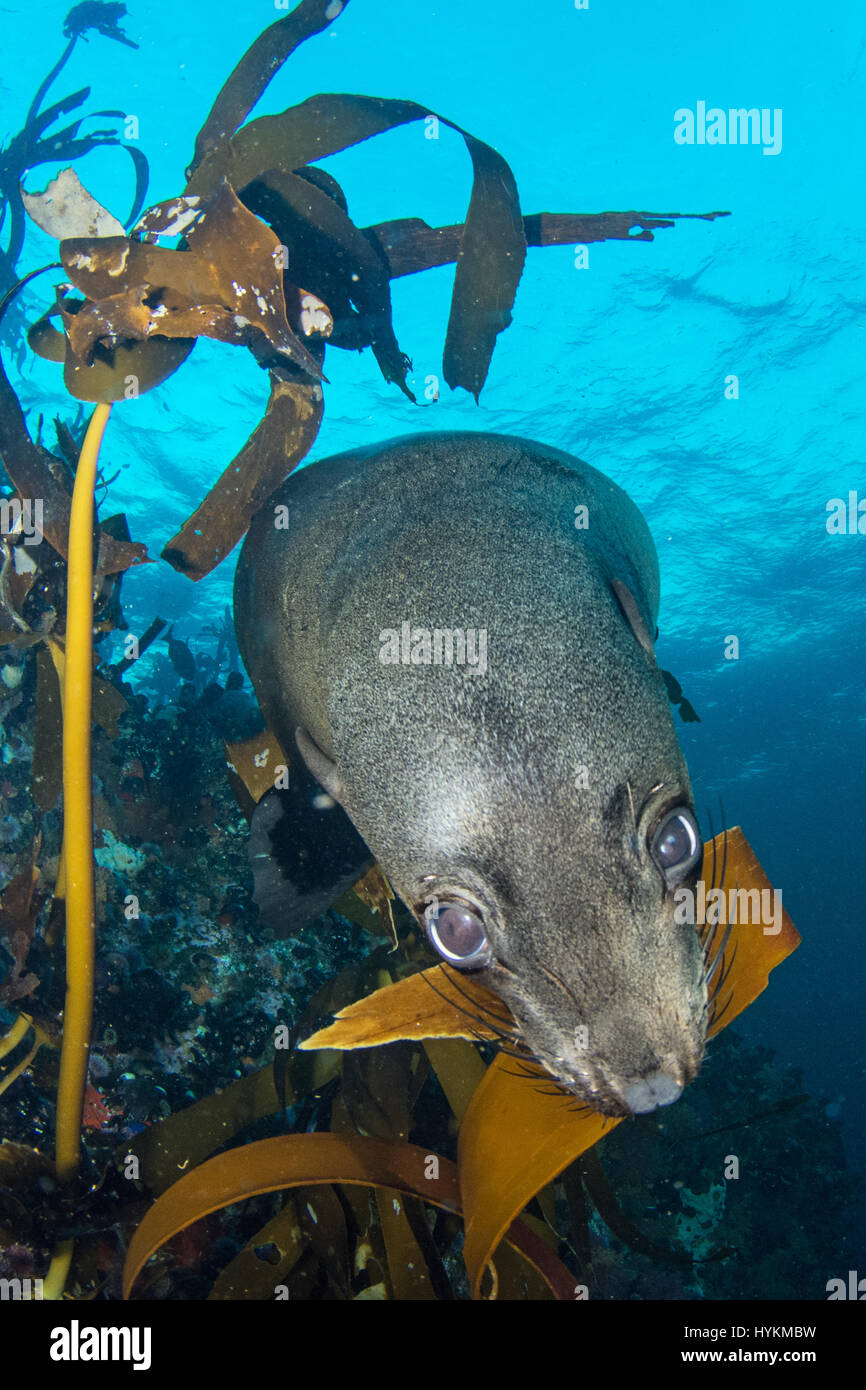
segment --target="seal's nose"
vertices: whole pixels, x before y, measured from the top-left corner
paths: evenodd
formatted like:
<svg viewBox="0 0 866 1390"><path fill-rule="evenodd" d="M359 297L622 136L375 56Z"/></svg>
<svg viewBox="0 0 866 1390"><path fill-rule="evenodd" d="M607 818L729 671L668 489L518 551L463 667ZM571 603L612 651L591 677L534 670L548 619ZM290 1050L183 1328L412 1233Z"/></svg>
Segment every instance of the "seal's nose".
<svg viewBox="0 0 866 1390"><path fill-rule="evenodd" d="M667 1072L660 1070L647 1077L634 1082L624 1088L623 1097L631 1113L648 1113L659 1107L668 1105L676 1101L683 1091L683 1084L681 1080Z"/></svg>

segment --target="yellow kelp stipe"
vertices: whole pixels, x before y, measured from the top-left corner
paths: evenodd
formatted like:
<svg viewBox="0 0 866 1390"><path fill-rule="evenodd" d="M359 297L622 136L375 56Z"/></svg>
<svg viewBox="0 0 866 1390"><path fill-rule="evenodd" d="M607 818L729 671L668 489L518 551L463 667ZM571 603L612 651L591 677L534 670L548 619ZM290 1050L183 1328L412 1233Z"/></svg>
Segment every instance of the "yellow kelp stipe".
<svg viewBox="0 0 866 1390"><path fill-rule="evenodd" d="M69 527L65 669L63 684L63 856L66 897L66 990L57 1109L56 1168L60 1181L72 1180L79 1168L81 1125L92 1021L94 960L94 911L91 749L94 491L99 450L111 406L98 405L91 418L76 471ZM54 1257L46 1284L55 1298L60 1296L71 1256L71 1243L65 1241Z"/></svg>

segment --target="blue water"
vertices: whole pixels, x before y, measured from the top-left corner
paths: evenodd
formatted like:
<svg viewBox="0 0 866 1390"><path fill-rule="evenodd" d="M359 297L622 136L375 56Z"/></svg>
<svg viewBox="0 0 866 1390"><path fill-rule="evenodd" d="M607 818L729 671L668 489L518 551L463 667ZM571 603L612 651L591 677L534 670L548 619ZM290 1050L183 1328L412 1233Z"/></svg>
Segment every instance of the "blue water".
<svg viewBox="0 0 866 1390"><path fill-rule="evenodd" d="M324 89L411 98L497 147L514 169L524 211L731 211L716 222L683 221L647 243L592 245L587 269L575 268L574 246L529 250L510 329L500 337L480 403L443 385L436 403L417 408L382 380L371 354L327 353L326 417L312 457L422 428L499 430L547 441L581 456L623 485L643 509L658 544L662 573L659 662L675 672L703 721L680 729L699 806L743 826L804 939L737 1027L804 1071L807 1088L839 1102L851 1164L864 1164L863 776L866 723L866 535L827 535L826 502L866 488L864 460L864 166L860 135L866 22L850 0L766 0L690 7L670 0L593 0L585 11L568 0L510 0L470 6L465 0L351 0L337 21L286 64L257 111L275 111ZM219 0L205 7L131 0L125 25L138 51L94 35L78 47L53 96L90 84L90 106L135 113L152 174L148 203L180 192L194 137L223 78L276 10ZM112 413L105 472L122 469L110 498L155 557L259 420L266 397L265 376L241 350L200 342L191 360L164 386ZM414 124L324 162L338 175L358 225L414 214L434 225L464 220L471 165L460 137L443 127L435 141ZM0 69L0 141L19 129L37 84L60 50L65 4L15 2L0 11L6 61ZM123 595L130 627L140 632L157 611L193 641L229 600L232 560L196 587L161 563L126 578ZM453 267L393 283L394 324L419 386L440 370ZM771 156L755 145L676 144L674 112L703 101L710 107L760 107L783 112L781 152ZM94 194L124 219L131 195L131 164L115 150L88 156L78 170ZM59 368L33 360L12 377L34 419L66 408ZM32 227L19 270L53 259L53 242ZM29 287L25 303L40 310L50 278ZM724 659L725 638L739 636L739 660ZM725 399L725 378L739 380L739 399ZM30 187L43 188L48 169L32 174Z"/></svg>

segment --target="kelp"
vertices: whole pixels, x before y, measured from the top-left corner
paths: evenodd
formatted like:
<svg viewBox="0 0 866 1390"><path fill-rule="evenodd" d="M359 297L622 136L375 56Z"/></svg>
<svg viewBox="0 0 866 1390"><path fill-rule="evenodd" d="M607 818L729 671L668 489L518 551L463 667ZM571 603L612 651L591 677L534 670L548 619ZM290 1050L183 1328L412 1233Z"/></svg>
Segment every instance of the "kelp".
<svg viewBox="0 0 866 1390"><path fill-rule="evenodd" d="M377 915L383 932L387 935L395 950L399 946L394 916L394 894L384 874L378 864L374 864L353 887L353 892L364 906Z"/></svg>
<svg viewBox="0 0 866 1390"><path fill-rule="evenodd" d="M703 214L635 211L599 213L548 213L523 215L523 230L527 248L577 243L587 244L613 240L654 242L654 231L674 226L678 220L713 220L730 215L722 210ZM421 218L400 218L363 228L363 235L376 245L387 262L392 279L455 262L459 255L463 224L450 224L433 228Z"/></svg>
<svg viewBox="0 0 866 1390"><path fill-rule="evenodd" d="M202 578L218 565L243 537L254 515L291 469L307 455L317 435L323 412L322 388L315 382L291 380L272 372L270 376L270 397L264 418L198 508L163 550L161 557L192 579Z"/></svg>
<svg viewBox="0 0 866 1390"><path fill-rule="evenodd" d="M466 1110L460 1129L458 1159L466 1225L464 1256L476 1295L484 1272L505 1230L530 1199L620 1121L598 1114L552 1084L547 1072L529 1057L519 1062L499 1054L485 1073ZM429 1017L423 1012L422 976L412 976L344 1010L335 1023L302 1043L300 1047L374 1047L377 1027L382 1042L399 1037L421 1037L426 1025L435 1037L472 1035L467 1025L467 1003L476 1019L492 1018L487 1011L498 1009L497 1030L507 1025L501 1002L467 975L458 982L465 994L461 1007L438 995ZM713 1037L765 989L770 971L796 947L800 938L785 912L776 936L740 922L732 923L716 986L725 997L708 1032ZM770 885L739 826L705 845L703 878L724 888L768 890ZM436 967L435 973L447 977L448 967ZM724 861L724 874L715 872Z"/></svg>
<svg viewBox="0 0 866 1390"><path fill-rule="evenodd" d="M272 349L318 380L321 374L318 364L287 322L282 277L278 263L281 247L274 233L243 206L226 180L221 182L207 199L202 199L184 228L185 250L174 250L123 237L65 238L60 242L60 258L71 284L87 298L73 313L67 296L59 301L70 353L81 365L90 361L97 341L111 348L117 342L140 341L155 334L169 338L211 337L227 343L249 345L252 328L263 335ZM83 372L75 380L81 389Z"/></svg>
<svg viewBox="0 0 866 1390"><path fill-rule="evenodd" d="M34 801L41 810L48 811L55 805L61 789L62 742L62 713L61 690L65 657L63 645L54 637L49 637L36 653L37 684L31 786ZM93 722L111 738L117 736L119 716L128 708L126 700L112 684L95 671L93 675L92 708Z"/></svg>
<svg viewBox="0 0 866 1390"><path fill-rule="evenodd" d="M278 768L287 766L287 758L276 737L270 729L265 729L245 740L233 743L224 743L228 779L239 805L249 820L255 807L264 795L274 787Z"/></svg>
<svg viewBox="0 0 866 1390"><path fill-rule="evenodd" d="M141 1181L156 1195L167 1190L187 1168L198 1166L218 1148L234 1138L249 1126L295 1103L301 1096L325 1086L340 1071L341 1059L339 1052L324 1051L310 1064L291 1056L279 1090L275 1078L275 1064L270 1064L144 1130L124 1148L123 1154L131 1153L138 1157Z"/></svg>
<svg viewBox="0 0 866 1390"><path fill-rule="evenodd" d="M399 346L391 318L390 279L454 260L456 270L443 356L445 380L478 396L486 380L497 335L508 327L528 245L551 245L575 238L652 240L654 229L673 225L679 213L522 214L513 173L502 155L458 125L412 101L323 93L277 114L244 122L275 73L304 40L326 28L345 7L337 0L303 0L291 13L276 21L252 44L220 91L199 134L184 193L145 212L128 237L72 237L66 229L60 239L63 268L83 299L61 288L54 306L30 330L31 347L54 361L63 358L66 387L78 399L110 403L152 388L178 368L200 334L248 348L271 375L271 394L264 420L200 506L162 556L194 581L211 571L240 539L263 499L308 453L320 423L323 340L350 351L370 346L385 378L414 400L406 379L412 363ZM337 180L312 163L408 122L434 119L463 136L473 168L472 192L464 224L432 229L416 217L362 229L353 222ZM182 238L177 249L153 244L165 237ZM102 216L89 199L88 216ZM59 317L63 335L50 321Z"/></svg>
<svg viewBox="0 0 866 1390"><path fill-rule="evenodd" d="M251 45L221 89L204 124L196 137L194 156L186 175L188 179L208 154L222 145L243 122L285 60L306 39L324 30L346 7L350 0L302 0L293 11L271 25Z"/></svg>
<svg viewBox="0 0 866 1390"><path fill-rule="evenodd" d="M0 1095L10 1087L31 1065L40 1047L47 1043L52 1045L56 1041L41 1024L27 1014L20 1013L5 1039L0 1040L0 1061L9 1055L9 1064L0 1067ZM21 1043L18 1058L14 1057L14 1049Z"/></svg>
<svg viewBox="0 0 866 1390"><path fill-rule="evenodd" d="M144 204L148 181L148 163L143 151L122 139L114 128L81 132L83 120L97 117L124 120L127 113L117 110L80 112L71 123L59 130L50 130L61 117L80 110L90 94L90 87L82 88L43 109L42 104L49 88L67 63L79 39L92 30L132 47L138 47L120 30L119 21L126 10L123 5L93 0L69 10L63 26L68 41L63 53L40 84L31 102L23 128L0 150L0 231L7 222L5 246L0 247L0 295L16 282L15 267L23 246L25 231L25 199L20 184L25 174L42 164L78 159L96 149L110 147L125 149L132 161L135 177L135 189L128 221L133 222Z"/></svg>
<svg viewBox="0 0 866 1390"><path fill-rule="evenodd" d="M335 1022L298 1044L301 1051L333 1046L349 1048L372 1047L400 1040L417 1040L437 1037L492 1041L498 1038L502 1028L512 1026L511 1016L500 999L470 977L444 964L424 970L352 1004L337 1014Z"/></svg>
<svg viewBox="0 0 866 1390"><path fill-rule="evenodd" d="M73 169L67 168L50 181L42 192L32 193L22 190L21 197L28 215L46 234L59 240L65 237L78 237L93 238L123 236L124 226L90 195Z"/></svg>
<svg viewBox="0 0 866 1390"><path fill-rule="evenodd" d="M68 539L71 493L66 484L68 473L48 450L32 441L17 397L0 362L0 460L19 498L42 500L42 531L50 546L65 560L68 555ZM144 544L118 540L97 527L96 575L106 575L120 572L149 559Z"/></svg>
<svg viewBox="0 0 866 1390"><path fill-rule="evenodd" d="M462 234L444 353L443 372L451 388L462 386L477 398L487 374L496 337L509 323L526 250L516 184L510 167L497 152L454 123L413 102L338 94L320 94L277 116L256 119L204 159L189 182L187 192L205 193L223 176L241 191L271 169L296 169L409 122L433 117L463 136L473 165L473 189ZM366 267L356 262L351 271L363 283ZM399 379L405 385L405 367Z"/></svg>
<svg viewBox="0 0 866 1390"><path fill-rule="evenodd" d="M327 303L334 325L329 337L332 346L359 350L369 344L387 382L395 382L411 401L415 399L405 381L409 360L399 347L392 325L389 264L373 242L348 216L346 200L335 179L315 180L310 176L324 171L308 168L296 173L281 169L267 169L244 189L244 203L276 229L281 241L290 246L293 275L304 284L309 280Z"/></svg>
<svg viewBox="0 0 866 1390"><path fill-rule="evenodd" d="M127 1299L145 1262L167 1241L198 1219L243 1199L297 1185L339 1182L388 1189L422 1198L427 1203L458 1215L462 1209L456 1165L415 1145L359 1136L316 1133L288 1135L256 1142L217 1156L177 1181L148 1212L131 1239L124 1269L123 1292ZM573 1284L572 1275L550 1252L548 1246L517 1220L509 1229L505 1238L530 1260L561 1298L568 1297Z"/></svg>

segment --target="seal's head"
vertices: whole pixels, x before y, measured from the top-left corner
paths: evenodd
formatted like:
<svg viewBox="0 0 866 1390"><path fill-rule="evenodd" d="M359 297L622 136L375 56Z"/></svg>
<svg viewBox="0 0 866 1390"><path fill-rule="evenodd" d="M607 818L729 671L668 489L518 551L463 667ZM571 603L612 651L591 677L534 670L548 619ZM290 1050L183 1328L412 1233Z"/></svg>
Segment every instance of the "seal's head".
<svg viewBox="0 0 866 1390"><path fill-rule="evenodd" d="M687 787L672 781L636 791L627 784L578 824L573 800L551 790L523 807L545 831L545 856L540 862L521 847L520 826L510 825L510 854L494 866L469 850L428 879L426 901L414 904L435 949L452 967L472 972L507 1003L518 1024L518 1037L562 1085L605 1114L643 1113L673 1102L696 1074L704 1051L706 1004L703 957L695 928L675 923L674 891L693 884L701 861L701 843ZM550 873L557 859L569 866L565 872Z"/></svg>
<svg viewBox="0 0 866 1390"><path fill-rule="evenodd" d="M648 526L625 492L591 467L548 446L506 436L447 432L404 439L325 462L290 478L277 498L292 502L297 526L289 546L266 516L250 532L236 587L239 639L269 721L286 748L293 734L311 773L341 806L400 896L414 910L441 958L477 977L511 1008L520 1042L572 1093L610 1115L646 1112L675 1100L700 1067L708 1009L702 944L695 926L679 924L675 894L697 881L702 850L688 777L653 645L659 598L658 563Z"/></svg>
<svg viewBox="0 0 866 1390"><path fill-rule="evenodd" d="M338 795L398 894L412 907L438 954L456 969L470 971L507 1004L517 1023L519 1040L569 1091L610 1116L646 1112L675 1101L700 1067L706 1036L707 1000L703 950L696 927L676 921L681 889L692 889L701 868L702 846L686 767L674 729L667 693L637 601L599 571L583 575L585 627L567 626L555 592L535 595L536 623L499 627L494 616L487 638L487 673L400 664L375 672L343 664L331 687ZM359 683L377 683L377 722L388 734L373 745L368 729L353 714Z"/></svg>

